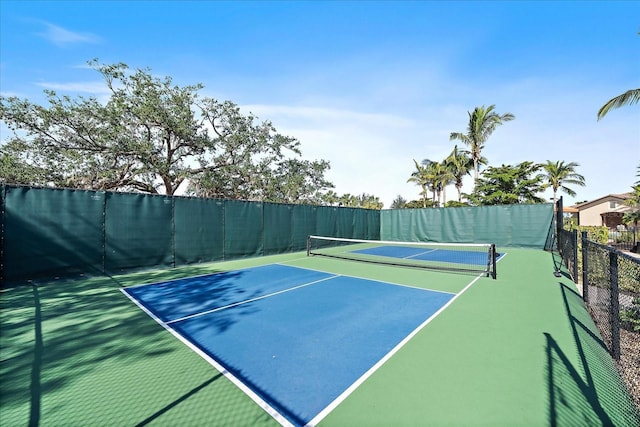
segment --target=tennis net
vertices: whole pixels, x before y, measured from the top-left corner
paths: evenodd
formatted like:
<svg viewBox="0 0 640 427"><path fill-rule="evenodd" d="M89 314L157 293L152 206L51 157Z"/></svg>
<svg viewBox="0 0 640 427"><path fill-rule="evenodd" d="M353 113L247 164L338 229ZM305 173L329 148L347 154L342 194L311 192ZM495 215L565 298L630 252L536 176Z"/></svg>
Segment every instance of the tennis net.
<svg viewBox="0 0 640 427"><path fill-rule="evenodd" d="M359 261L400 266L484 274L496 278L496 265L497 255L494 244L459 243L406 242L356 239L317 236L308 236L307 249L307 256L324 256Z"/></svg>

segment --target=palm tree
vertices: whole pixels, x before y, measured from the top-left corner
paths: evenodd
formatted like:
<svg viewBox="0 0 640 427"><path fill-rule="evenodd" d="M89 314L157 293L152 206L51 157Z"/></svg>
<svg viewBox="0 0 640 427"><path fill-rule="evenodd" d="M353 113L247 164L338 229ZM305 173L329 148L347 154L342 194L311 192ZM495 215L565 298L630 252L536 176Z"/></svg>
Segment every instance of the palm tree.
<svg viewBox="0 0 640 427"><path fill-rule="evenodd" d="M422 197L422 203L423 207L427 208L427 196L431 182L431 178L429 173L428 166L424 166L419 163L414 159L413 162L416 166L416 170L411 174L411 176L406 182L412 182L417 185L419 185L423 190L419 193Z"/></svg>
<svg viewBox="0 0 640 427"><path fill-rule="evenodd" d="M322 202L326 204L326 205L333 206L338 204L339 202L339 198L338 194L334 191L332 190L328 190L322 197Z"/></svg>
<svg viewBox="0 0 640 427"><path fill-rule="evenodd" d="M585 178L574 170L580 165L575 162L566 163L563 161L558 161L554 162L547 160L545 164L542 165L545 175L544 176L547 182L547 187L551 187L553 190L553 201L555 206L558 189L571 196L575 196L576 192L566 185L574 185L585 186Z"/></svg>
<svg viewBox="0 0 640 427"><path fill-rule="evenodd" d="M469 152L464 150L459 150L456 144L453 150L449 156L445 159L445 163L454 176L454 183L458 193L458 202L461 202L461 190L463 183L462 181L465 176L468 175L473 168L473 161L469 155Z"/></svg>
<svg viewBox="0 0 640 427"><path fill-rule="evenodd" d="M597 117L598 121L604 117L610 110L619 108L623 106L635 104L640 101L640 88L628 90L624 93L613 98L603 105L598 112Z"/></svg>
<svg viewBox="0 0 640 427"><path fill-rule="evenodd" d="M470 146L471 157L473 160L474 180L477 181L479 176L479 166L481 159L481 153L484 148L484 145L497 126L501 125L505 122L515 119L514 115L510 113L506 113L501 115L494 111L496 105L491 105L485 109L485 106L475 108L472 112L468 112L469 117L469 121L466 133L462 133L454 132L450 134L450 140L458 140Z"/></svg>
<svg viewBox="0 0 640 427"><path fill-rule="evenodd" d="M432 182L432 187L436 193L438 205L441 205L441 201L446 203L446 187L455 181L455 177L452 171L448 167L445 161L438 163L432 163L430 167Z"/></svg>

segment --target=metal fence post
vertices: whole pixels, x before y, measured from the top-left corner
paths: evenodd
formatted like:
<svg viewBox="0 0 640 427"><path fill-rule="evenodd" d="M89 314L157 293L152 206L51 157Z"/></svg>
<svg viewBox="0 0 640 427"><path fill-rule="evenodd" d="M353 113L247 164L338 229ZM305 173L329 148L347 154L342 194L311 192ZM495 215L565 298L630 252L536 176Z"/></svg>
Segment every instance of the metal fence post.
<svg viewBox="0 0 640 427"><path fill-rule="evenodd" d="M588 290L589 286L588 275L588 242L587 244L588 237L586 231L582 231L581 235L582 259L582 283L583 295L583 299L587 304L589 301L589 295Z"/></svg>
<svg viewBox="0 0 640 427"><path fill-rule="evenodd" d="M564 228L563 219L563 197L561 196L557 201L555 206L556 210L555 214L556 226L556 231L557 235L559 235L561 230Z"/></svg>
<svg viewBox="0 0 640 427"><path fill-rule="evenodd" d="M572 270L574 283L579 283L578 270L578 232L575 228L572 232L572 236L573 244L572 253L573 263Z"/></svg>
<svg viewBox="0 0 640 427"><path fill-rule="evenodd" d="M611 294L610 297L611 341L612 348L611 349L612 357L618 361L620 357L620 336L619 313L619 301L618 278L618 256L617 251L613 250L609 252L610 268L610 282L611 286L610 290Z"/></svg>

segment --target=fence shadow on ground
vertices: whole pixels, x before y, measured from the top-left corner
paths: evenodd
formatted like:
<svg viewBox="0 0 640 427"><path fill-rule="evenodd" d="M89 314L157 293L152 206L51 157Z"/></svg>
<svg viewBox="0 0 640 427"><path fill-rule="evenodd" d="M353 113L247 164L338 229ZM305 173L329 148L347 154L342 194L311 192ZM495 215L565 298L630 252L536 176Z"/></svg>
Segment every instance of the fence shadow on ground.
<svg viewBox="0 0 640 427"><path fill-rule="evenodd" d="M200 265L162 271L141 272L118 277L108 276L25 284L4 290L2 296L3 316L0 323L4 362L0 365L2 416L4 425L44 425L64 420L71 425L89 425L97 419L111 420L114 425L125 423L145 425L158 419L180 420L196 401L215 399L217 405L209 405L197 415L227 420L230 424L271 423L271 417L260 409L246 408L248 398L228 381L216 381L223 377L215 369L190 350L126 298L119 289L124 286L213 273L211 266Z"/></svg>
<svg viewBox="0 0 640 427"><path fill-rule="evenodd" d="M549 405L549 426L571 425L584 425L586 419L600 425L633 426L640 425L640 417L617 373L615 366L604 343L597 334L577 292L560 282L560 289L575 344L574 348L562 348L550 334L545 333L547 366L547 381Z"/></svg>

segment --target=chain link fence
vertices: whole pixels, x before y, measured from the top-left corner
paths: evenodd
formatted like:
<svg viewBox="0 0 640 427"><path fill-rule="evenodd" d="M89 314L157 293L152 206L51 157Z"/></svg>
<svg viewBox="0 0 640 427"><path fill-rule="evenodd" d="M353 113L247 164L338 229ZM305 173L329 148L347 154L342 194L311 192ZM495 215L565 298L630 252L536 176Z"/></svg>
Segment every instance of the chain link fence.
<svg viewBox="0 0 640 427"><path fill-rule="evenodd" d="M581 280L583 291L583 298L608 350L617 363L620 373L628 388L637 406L640 407L640 258L620 251L612 247L589 241L585 231L581 237ZM578 265L578 260L574 258L572 262Z"/></svg>
<svg viewBox="0 0 640 427"><path fill-rule="evenodd" d="M615 361L619 371L637 407L640 408L640 258L634 254L622 252L613 247L600 244L589 240L586 231L582 233L580 240L576 239L577 231L558 230L558 251L575 282L582 285L582 293L583 299L599 331L605 346Z"/></svg>
<svg viewBox="0 0 640 427"><path fill-rule="evenodd" d="M577 230L568 231L570 230L558 229L558 251L565 266L566 266L574 281L577 282L578 278L579 263L578 256L578 247Z"/></svg>
<svg viewBox="0 0 640 427"><path fill-rule="evenodd" d="M578 239L577 230L567 230L563 228L563 208L562 198L556 203L555 216L557 249L562 261L571 275L574 282L582 286L583 299L600 333L604 344L614 360L636 406L640 409L640 255L634 253L637 249L636 235L633 236L635 246L629 250L625 247L614 247L611 241L609 245L599 244L589 239L585 230ZM621 251L626 248L629 252Z"/></svg>

